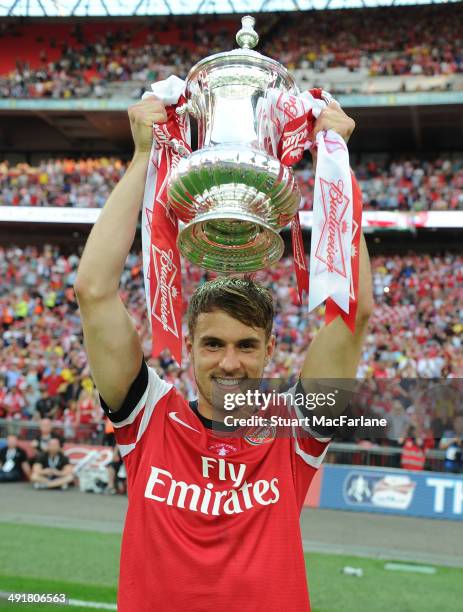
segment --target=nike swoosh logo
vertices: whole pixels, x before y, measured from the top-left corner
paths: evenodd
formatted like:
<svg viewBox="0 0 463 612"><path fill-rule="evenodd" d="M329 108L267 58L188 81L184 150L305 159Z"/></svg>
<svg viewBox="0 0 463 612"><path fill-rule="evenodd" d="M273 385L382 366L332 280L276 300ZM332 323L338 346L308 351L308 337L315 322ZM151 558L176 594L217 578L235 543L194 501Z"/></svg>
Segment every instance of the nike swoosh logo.
<svg viewBox="0 0 463 612"><path fill-rule="evenodd" d="M168 415L172 420L180 424L185 427L190 429L198 433L202 433L200 431L194 428L182 420L177 416L177 412L169 412Z"/></svg>

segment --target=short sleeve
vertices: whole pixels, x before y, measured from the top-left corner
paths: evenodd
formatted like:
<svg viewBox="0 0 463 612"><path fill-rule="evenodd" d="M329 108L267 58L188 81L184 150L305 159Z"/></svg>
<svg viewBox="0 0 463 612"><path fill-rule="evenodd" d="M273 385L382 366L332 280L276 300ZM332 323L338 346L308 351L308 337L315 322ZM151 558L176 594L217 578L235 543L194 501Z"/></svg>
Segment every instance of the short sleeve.
<svg viewBox="0 0 463 612"><path fill-rule="evenodd" d="M287 402L288 409L292 417L296 417L301 424L292 427L292 432L294 440L294 449L297 456L308 466L314 469L318 469L325 458L328 448L332 438L332 431L326 429L322 431L318 428L312 427L308 424L304 424L304 419L310 420L312 413L302 405L297 405L297 403ZM293 397L299 394L303 396L305 392L300 381L286 392L288 395Z"/></svg>
<svg viewBox="0 0 463 612"><path fill-rule="evenodd" d="M124 457L133 450L142 437L147 428L156 405L172 388L172 384L166 382L160 378L153 368L148 367L143 359L138 375L133 382L121 407L118 411L112 413L100 395L100 401L102 408L114 426L115 439L119 447L121 457Z"/></svg>

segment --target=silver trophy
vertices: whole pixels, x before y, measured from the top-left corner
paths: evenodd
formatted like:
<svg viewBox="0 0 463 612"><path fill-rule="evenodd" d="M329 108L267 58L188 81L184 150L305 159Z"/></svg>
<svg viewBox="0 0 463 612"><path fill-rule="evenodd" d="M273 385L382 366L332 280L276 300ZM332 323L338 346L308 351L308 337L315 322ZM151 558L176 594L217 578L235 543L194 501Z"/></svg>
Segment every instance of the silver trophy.
<svg viewBox="0 0 463 612"><path fill-rule="evenodd" d="M196 120L198 131L198 149L180 160L169 176L168 195L170 203L178 218L185 223L178 236L178 249L187 259L203 268L223 273L250 272L269 267L280 259L285 247L279 232L291 221L298 209L301 197L297 182L291 169L281 164L276 155L276 146L281 136L282 127L269 121L269 113L277 95L283 93L298 95L299 91L293 78L280 63L253 50L259 38L253 28L255 21L251 16L242 17L242 28L235 36L240 49L212 55L202 60L191 69L186 81L186 104L176 110L181 115L187 113Z"/></svg>

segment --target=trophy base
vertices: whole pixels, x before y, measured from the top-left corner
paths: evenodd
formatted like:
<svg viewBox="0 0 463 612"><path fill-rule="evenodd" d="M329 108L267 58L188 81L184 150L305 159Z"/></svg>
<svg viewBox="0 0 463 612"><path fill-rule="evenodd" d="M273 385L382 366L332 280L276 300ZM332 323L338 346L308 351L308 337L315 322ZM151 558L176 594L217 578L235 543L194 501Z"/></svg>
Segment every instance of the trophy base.
<svg viewBox="0 0 463 612"><path fill-rule="evenodd" d="M280 259L284 250L284 243L280 235L273 229L262 221L260 217L241 211L223 209L219 211L210 212L197 216L180 231L177 242L180 252L191 262L205 269L223 273L241 273L252 272L269 267Z"/></svg>

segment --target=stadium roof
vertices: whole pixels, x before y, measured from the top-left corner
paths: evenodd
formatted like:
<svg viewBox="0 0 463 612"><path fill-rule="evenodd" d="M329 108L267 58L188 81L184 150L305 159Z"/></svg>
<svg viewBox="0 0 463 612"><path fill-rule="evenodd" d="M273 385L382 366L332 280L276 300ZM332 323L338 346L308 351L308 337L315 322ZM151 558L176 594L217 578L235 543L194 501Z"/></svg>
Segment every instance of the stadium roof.
<svg viewBox="0 0 463 612"><path fill-rule="evenodd" d="M236 13L261 12L351 8L386 6L428 4L434 2L431 0L0 0L0 17L13 16L46 17L125 16L198 14L215 13L219 14ZM433 0L436 2L446 2L447 0ZM460 0L448 0L450 2L457 2Z"/></svg>

